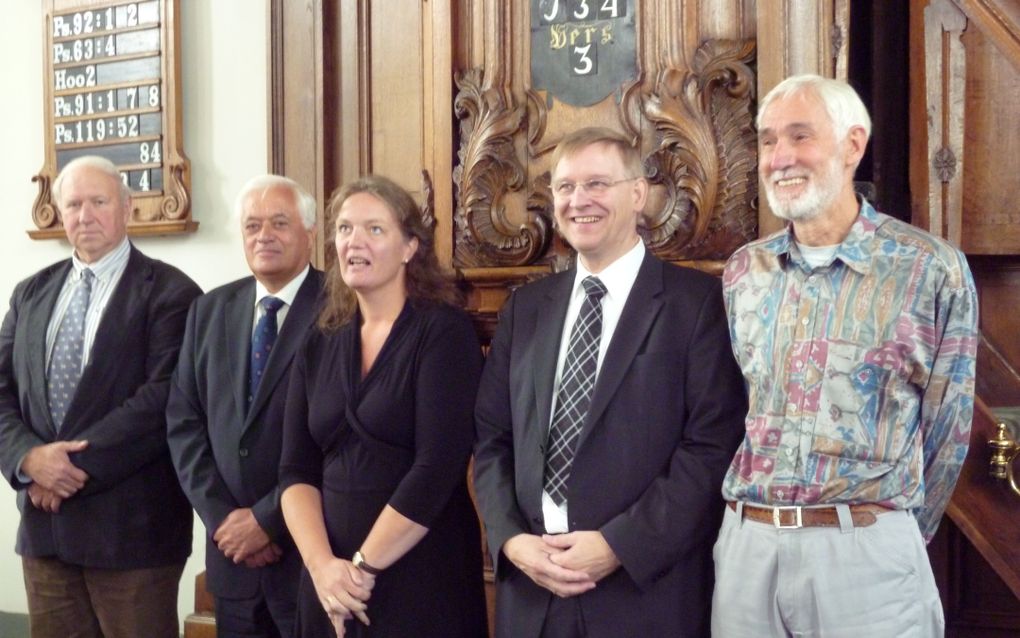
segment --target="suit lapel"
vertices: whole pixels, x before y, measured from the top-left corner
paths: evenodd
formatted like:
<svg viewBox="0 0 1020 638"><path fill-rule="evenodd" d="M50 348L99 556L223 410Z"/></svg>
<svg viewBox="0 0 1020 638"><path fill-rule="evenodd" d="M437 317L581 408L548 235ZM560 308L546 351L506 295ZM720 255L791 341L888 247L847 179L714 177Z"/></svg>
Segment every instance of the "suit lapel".
<svg viewBox="0 0 1020 638"><path fill-rule="evenodd" d="M321 275L315 270L310 270L298 291L293 304L288 311L285 321L274 344L256 395L253 400L245 421L246 428L253 422L254 418L265 405L284 373L288 368L297 350L303 341L309 327L314 323L318 306L317 301L320 288Z"/></svg>
<svg viewBox="0 0 1020 638"><path fill-rule="evenodd" d="M29 373L32 401L36 404L33 411L36 414L45 414L48 433L55 437L56 429L53 424L48 405L46 367L46 335L50 320L55 309L56 303L71 266L71 261L67 260L64 265L55 269L48 280L41 287L40 294L33 297L29 305L21 310L28 317L36 318L30 323L27 342Z"/></svg>
<svg viewBox="0 0 1020 638"><path fill-rule="evenodd" d="M118 378L118 369L121 364L119 357L102 354L122 352L124 336L139 332L134 327L145 321L146 302L149 298L154 280L152 265L149 260L132 246L127 265L107 303L99 323L89 356L89 361L82 373L61 429L61 434L66 438L72 438L74 434L85 421L78 418L83 410L89 410L87 403L92 397L104 394L109 386L110 380Z"/></svg>
<svg viewBox="0 0 1020 638"><path fill-rule="evenodd" d="M537 416L543 433L548 432L550 421L556 368L562 332L571 293L577 270L572 269L564 274L548 292L543 303L535 312L535 350L533 354L534 373L533 378L538 412ZM546 438L544 434L541 438L543 445Z"/></svg>
<svg viewBox="0 0 1020 638"><path fill-rule="evenodd" d="M647 251L614 333L594 387L592 400L578 444L578 450L603 413L625 377L645 338L662 306L659 296L662 290L662 262Z"/></svg>
<svg viewBox="0 0 1020 638"><path fill-rule="evenodd" d="M250 347L254 317L255 281L253 277L226 301L222 318L222 333L225 337L226 353L229 369L237 372L232 375L233 381L232 388L240 422L244 421L248 407L247 395L248 391Z"/></svg>

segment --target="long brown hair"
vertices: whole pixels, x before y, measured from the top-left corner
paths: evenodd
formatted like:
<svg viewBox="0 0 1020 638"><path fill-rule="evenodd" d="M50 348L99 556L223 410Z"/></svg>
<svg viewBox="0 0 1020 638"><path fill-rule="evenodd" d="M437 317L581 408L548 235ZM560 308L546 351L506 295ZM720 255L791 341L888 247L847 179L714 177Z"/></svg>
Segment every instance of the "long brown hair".
<svg viewBox="0 0 1020 638"><path fill-rule="evenodd" d="M408 298L412 303L437 302L456 305L460 299L456 287L440 268L435 251L432 231L426 227L419 207L404 189L388 178L376 175L366 175L337 189L328 202L326 212L329 243L333 243L336 230L336 218L345 201L355 194L367 193L384 203L393 215L405 239L418 238L418 248L406 265L405 280ZM334 257L328 269L326 280L326 298L318 319L318 326L325 332L336 331L352 319L357 308L357 296L346 284L341 276L339 260Z"/></svg>

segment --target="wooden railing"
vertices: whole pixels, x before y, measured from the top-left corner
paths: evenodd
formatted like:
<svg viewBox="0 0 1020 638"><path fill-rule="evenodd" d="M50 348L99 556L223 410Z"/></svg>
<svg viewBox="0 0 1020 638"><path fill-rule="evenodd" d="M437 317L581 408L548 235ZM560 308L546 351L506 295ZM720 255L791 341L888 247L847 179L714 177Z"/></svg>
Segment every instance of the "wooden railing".
<svg viewBox="0 0 1020 638"><path fill-rule="evenodd" d="M947 512L949 516L983 557L1009 587L1016 597L1020 600L1020 498L1013 494L1005 483L991 478L989 474L990 450L987 443L995 434L998 421L993 408L1009 406L1020 406L1020 375L988 340L983 337L979 346L977 392L970 448L963 470Z"/></svg>

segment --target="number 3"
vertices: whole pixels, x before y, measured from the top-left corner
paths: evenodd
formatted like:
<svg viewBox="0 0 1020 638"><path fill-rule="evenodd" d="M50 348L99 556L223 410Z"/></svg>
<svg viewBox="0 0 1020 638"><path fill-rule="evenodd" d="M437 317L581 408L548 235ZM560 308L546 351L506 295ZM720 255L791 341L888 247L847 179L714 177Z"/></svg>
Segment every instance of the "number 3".
<svg viewBox="0 0 1020 638"><path fill-rule="evenodd" d="M586 75L590 73L593 67L593 62L588 55L591 45L590 43L582 47L574 46L574 52L580 55L581 66L575 66L573 70L576 73L580 75Z"/></svg>

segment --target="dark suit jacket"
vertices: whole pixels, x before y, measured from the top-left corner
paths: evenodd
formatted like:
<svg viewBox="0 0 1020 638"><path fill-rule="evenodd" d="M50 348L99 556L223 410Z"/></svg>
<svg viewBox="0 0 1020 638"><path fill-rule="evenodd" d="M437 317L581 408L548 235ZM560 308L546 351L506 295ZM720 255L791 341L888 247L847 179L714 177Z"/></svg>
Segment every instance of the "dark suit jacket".
<svg viewBox="0 0 1020 638"><path fill-rule="evenodd" d="M48 407L45 362L46 332L51 313L71 266L69 258L42 270L16 286L0 334L0 472L19 491L18 503L22 516L16 546L18 554L31 557L55 557L69 564L116 569L148 568L183 563L191 551L192 515L175 475L166 444L164 411L171 373L177 359L188 305L201 292L196 283L175 268L145 256L132 246L128 264L103 314L90 357L59 433L55 430ZM55 441L85 439L90 443L85 451L72 455L72 461L91 476L82 490L64 502L56 515L34 508L17 474L17 466L30 448Z"/></svg>
<svg viewBox="0 0 1020 638"><path fill-rule="evenodd" d="M643 262L598 375L589 412L578 443L567 487L569 530L600 530L623 565L580 598L590 637L647 636L707 636L713 577L711 550L722 514L721 481L743 432L746 401L742 378L732 356L719 281L703 273L666 264L648 253ZM543 279L516 291L504 307L483 375L476 408L475 488L497 571L497 637L537 638L551 596L499 553L505 541L519 533L544 533L541 500L544 462L559 344L575 270Z"/></svg>
<svg viewBox="0 0 1020 638"><path fill-rule="evenodd" d="M216 595L232 598L249 598L257 593L261 574L276 578L295 595L301 560L286 530L280 507L278 472L282 441L282 418L291 362L309 327L315 322L322 283L322 272L311 269L295 298L270 355L264 375L250 409L247 405L249 360L255 298L255 278L247 277L214 290L196 300L189 312L186 332L167 407L168 439L181 484L207 529L206 563L208 588ZM281 561L262 571L235 564L218 549L211 536L231 511L249 506L261 527L285 551Z"/></svg>

